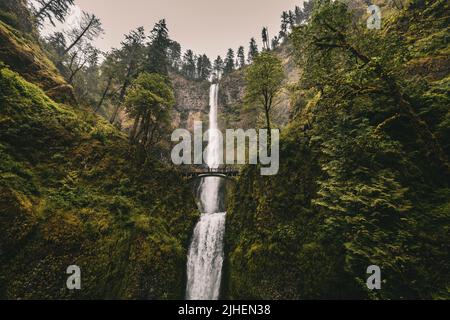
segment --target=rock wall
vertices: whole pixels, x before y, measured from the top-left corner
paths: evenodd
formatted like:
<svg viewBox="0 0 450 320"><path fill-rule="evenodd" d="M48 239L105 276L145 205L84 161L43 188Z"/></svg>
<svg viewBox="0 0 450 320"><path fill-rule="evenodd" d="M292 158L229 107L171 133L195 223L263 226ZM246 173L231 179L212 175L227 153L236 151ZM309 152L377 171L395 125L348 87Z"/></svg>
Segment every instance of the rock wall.
<svg viewBox="0 0 450 320"><path fill-rule="evenodd" d="M173 125L177 128L185 128L189 130L193 130L194 122L197 121L201 121L208 122L209 106L209 89L210 85L209 82L192 80L187 79L177 72L172 71L168 74L172 83L176 100L175 111L173 115Z"/></svg>

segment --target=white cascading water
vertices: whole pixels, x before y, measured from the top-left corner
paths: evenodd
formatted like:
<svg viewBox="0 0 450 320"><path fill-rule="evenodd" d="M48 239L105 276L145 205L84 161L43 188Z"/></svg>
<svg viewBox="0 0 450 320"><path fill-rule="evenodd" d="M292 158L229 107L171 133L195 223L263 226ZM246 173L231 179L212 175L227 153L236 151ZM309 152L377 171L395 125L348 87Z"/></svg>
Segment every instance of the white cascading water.
<svg viewBox="0 0 450 320"><path fill-rule="evenodd" d="M187 269L187 288L186 296L187 300L215 300L219 299L223 260L224 256L223 241L225 229L225 221L226 213L219 213L219 200L220 178L208 177L203 179L200 189L200 198L204 212L195 228L193 237L189 251ZM210 113L209 118L210 122L209 141L206 156L208 166L213 169L217 169L220 164L220 155L219 148L221 148L217 122L218 88L218 84L212 84L210 90Z"/></svg>

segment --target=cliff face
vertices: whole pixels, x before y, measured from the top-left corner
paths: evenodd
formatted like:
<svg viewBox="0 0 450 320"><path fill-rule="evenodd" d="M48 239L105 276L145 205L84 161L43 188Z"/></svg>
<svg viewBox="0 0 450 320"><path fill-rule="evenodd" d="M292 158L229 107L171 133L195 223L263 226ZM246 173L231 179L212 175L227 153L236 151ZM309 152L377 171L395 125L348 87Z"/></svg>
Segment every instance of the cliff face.
<svg viewBox="0 0 450 320"><path fill-rule="evenodd" d="M193 131L194 121L207 121L209 112L209 90L210 86L209 82L196 81L187 79L178 73L173 71L170 71L169 76L174 90L176 102L173 115L173 126L176 128L185 128Z"/></svg>
<svg viewBox="0 0 450 320"><path fill-rule="evenodd" d="M186 129L193 131L195 121L201 121L205 123L204 126L206 127L209 120L209 93L210 83L188 79L179 73L172 70L169 72L169 76L173 89L175 97L175 105L171 113L172 125L173 129ZM132 118L131 120L123 107L119 112L118 119L121 127L124 132L129 132L134 124Z"/></svg>

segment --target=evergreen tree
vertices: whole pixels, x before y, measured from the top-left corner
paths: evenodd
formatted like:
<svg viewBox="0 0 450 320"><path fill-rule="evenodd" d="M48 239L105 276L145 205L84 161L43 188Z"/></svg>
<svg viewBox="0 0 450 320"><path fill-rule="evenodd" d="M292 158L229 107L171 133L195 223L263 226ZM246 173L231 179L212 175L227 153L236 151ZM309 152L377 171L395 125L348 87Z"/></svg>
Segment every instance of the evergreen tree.
<svg viewBox="0 0 450 320"><path fill-rule="evenodd" d="M298 25L302 24L304 21L304 15L303 11L299 6L295 6L294 14L295 18L295 24Z"/></svg>
<svg viewBox="0 0 450 320"><path fill-rule="evenodd" d="M211 62L209 58L204 54L200 56L199 56L197 60L197 78L201 80L207 80L211 74L212 68Z"/></svg>
<svg viewBox="0 0 450 320"><path fill-rule="evenodd" d="M151 33L148 53L146 70L150 73L158 73L163 75L167 75L168 71L168 63L167 52L171 42L169 38L168 30L165 19L163 19L156 23Z"/></svg>
<svg viewBox="0 0 450 320"><path fill-rule="evenodd" d="M231 73L234 70L235 66L235 56L234 52L231 48L229 49L228 50L227 55L225 60L224 73L227 74Z"/></svg>
<svg viewBox="0 0 450 320"><path fill-rule="evenodd" d="M104 33L100 19L93 14L90 14L83 11L81 20L79 24L71 29L67 32L68 38L72 41L70 45L65 49L62 55L64 56L70 52L73 48L83 41L88 41L86 40L92 41L103 33Z"/></svg>
<svg viewBox="0 0 450 320"><path fill-rule="evenodd" d="M59 60L63 55L66 47L66 40L65 35L61 32L56 32L46 38L45 41L46 46L49 47L49 51L54 52Z"/></svg>
<svg viewBox="0 0 450 320"><path fill-rule="evenodd" d="M271 44L273 49L277 48L279 45L279 38L280 37L276 36L272 39Z"/></svg>
<svg viewBox="0 0 450 320"><path fill-rule="evenodd" d="M253 62L253 61L258 55L258 48L256 42L254 38L251 38L250 45L249 44L248 62L249 64Z"/></svg>
<svg viewBox="0 0 450 320"><path fill-rule="evenodd" d="M117 79L119 83L119 95L116 103L116 107L109 122L114 123L124 100L126 93L126 91L133 80L141 70L143 65L145 45L144 43L146 38L144 27L139 27L138 29L131 31L127 36L126 34L125 39L121 44L120 50L116 51L117 57L117 70L116 68Z"/></svg>
<svg viewBox="0 0 450 320"><path fill-rule="evenodd" d="M64 22L66 17L70 11L71 8L74 4L74 0L36 0L35 2L41 6L37 7L33 7L33 9L36 21L41 26L47 18L54 27L55 25L55 20L60 22Z"/></svg>
<svg viewBox="0 0 450 320"><path fill-rule="evenodd" d="M281 30L279 36L282 39L286 38L288 30L289 22L289 16L288 12L284 11L283 12L281 18L282 19L281 24Z"/></svg>
<svg viewBox="0 0 450 320"><path fill-rule="evenodd" d="M99 59L100 51L96 48L90 43L86 42L82 42L80 46L78 46L77 50L72 51L70 59L70 63L68 65L69 74L67 78L68 82L72 85L76 75L84 68L89 66L92 67L97 65Z"/></svg>
<svg viewBox="0 0 450 320"><path fill-rule="evenodd" d="M288 26L291 31L295 26L295 14L290 10L288 13Z"/></svg>
<svg viewBox="0 0 450 320"><path fill-rule="evenodd" d="M196 64L195 57L193 51L189 49L185 53L183 57L183 61L182 72L188 79L194 79L196 74Z"/></svg>
<svg viewBox="0 0 450 320"><path fill-rule="evenodd" d="M214 61L213 70L214 75L213 73L214 80L218 80L221 76L223 72L224 68L224 63L222 58L220 57L222 56L218 56Z"/></svg>
<svg viewBox="0 0 450 320"><path fill-rule="evenodd" d="M181 69L181 46L178 42L174 41L171 41L168 50L167 54L168 58L168 62L171 67L177 70Z"/></svg>
<svg viewBox="0 0 450 320"><path fill-rule="evenodd" d="M314 8L314 0L309 0L308 2L304 2L303 5L303 17L304 21L308 21L311 16Z"/></svg>
<svg viewBox="0 0 450 320"><path fill-rule="evenodd" d="M83 43L77 51L72 51L72 54L75 53L76 57L69 69L70 73L67 78L69 83L71 83L74 88L75 94L79 102L85 105L94 106L97 102L98 93L100 90L100 83L99 79L100 75L99 68L99 60L101 52L90 43Z"/></svg>
<svg viewBox="0 0 450 320"><path fill-rule="evenodd" d="M245 55L244 48L245 47L241 46L238 49L237 56L238 64L237 64L239 68L241 68L245 66Z"/></svg>
<svg viewBox="0 0 450 320"><path fill-rule="evenodd" d="M202 72L203 65L203 61L202 63L203 57L200 55L194 55L195 66L196 66L194 78L197 79L199 79Z"/></svg>
<svg viewBox="0 0 450 320"><path fill-rule="evenodd" d="M112 50L112 52L106 55L105 60L102 64L100 70L100 74L99 79L103 86L98 102L96 103L95 112L96 113L100 111L105 101L110 94L112 88L115 83L114 82L117 78L117 72L119 68L119 55L117 50Z"/></svg>
<svg viewBox="0 0 450 320"><path fill-rule="evenodd" d="M263 46L263 50L270 50L269 38L268 29L267 27L264 27L262 31L262 38Z"/></svg>

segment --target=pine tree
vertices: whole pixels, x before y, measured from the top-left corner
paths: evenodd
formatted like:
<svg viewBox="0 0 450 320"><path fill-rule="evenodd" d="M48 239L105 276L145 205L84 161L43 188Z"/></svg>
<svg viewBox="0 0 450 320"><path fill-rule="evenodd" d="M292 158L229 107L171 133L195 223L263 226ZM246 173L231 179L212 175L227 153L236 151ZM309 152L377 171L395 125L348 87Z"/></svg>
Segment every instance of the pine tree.
<svg viewBox="0 0 450 320"><path fill-rule="evenodd" d="M35 0L41 6L38 8L33 8L34 13L36 21L41 26L47 18L54 27L55 25L55 20L60 22L64 22L66 17L70 11L71 8L74 4L74 0Z"/></svg>
<svg viewBox="0 0 450 320"><path fill-rule="evenodd" d="M149 48L147 60L147 65L146 70L151 73L158 73L162 75L167 75L168 71L168 66L167 51L171 43L169 38L168 29L164 18L157 23L155 25L152 31L151 31Z"/></svg>
<svg viewBox="0 0 450 320"><path fill-rule="evenodd" d="M46 45L50 46L50 50L56 53L56 54L60 59L62 57L66 47L66 40L65 35L61 32L56 32L49 36L45 39Z"/></svg>
<svg viewBox="0 0 450 320"><path fill-rule="evenodd" d="M279 38L280 37L276 36L272 39L271 44L273 49L277 48L279 45Z"/></svg>
<svg viewBox="0 0 450 320"><path fill-rule="evenodd" d="M262 31L263 51L264 50L270 50L269 38L268 29L267 27L264 27Z"/></svg>
<svg viewBox="0 0 450 320"><path fill-rule="evenodd" d="M224 68L224 63L222 58L220 57L222 56L218 56L214 61L213 70L214 75L213 73L214 80L218 80L221 76L223 72Z"/></svg>
<svg viewBox="0 0 450 320"><path fill-rule="evenodd" d="M291 31L295 26L295 14L290 10L288 13L288 26Z"/></svg>
<svg viewBox="0 0 450 320"><path fill-rule="evenodd" d="M86 41L87 40L91 41L99 36L104 32L100 19L93 14L90 14L83 11L81 20L78 26L74 27L67 32L69 38L72 42L64 51L62 55L64 56L67 54L76 46L82 41Z"/></svg>
<svg viewBox="0 0 450 320"><path fill-rule="evenodd" d="M225 60L224 73L227 74L231 73L234 69L235 68L235 64L234 59L235 61L235 56L234 52L231 48L229 49L228 50L227 55Z"/></svg>
<svg viewBox="0 0 450 320"><path fill-rule="evenodd" d="M113 84L116 84L114 80L117 80L117 72L119 69L119 53L117 49L113 49L111 53L107 54L104 61L101 66L101 70L99 79L104 83L104 86L99 100L96 105L94 112L96 113L100 111L101 109L113 86Z"/></svg>
<svg viewBox="0 0 450 320"><path fill-rule="evenodd" d="M207 54L203 54L201 57L201 65L202 63L201 71L199 75L199 79L202 80L208 80L209 76L210 77L212 70L212 65L210 59L205 55Z"/></svg>
<svg viewBox="0 0 450 320"><path fill-rule="evenodd" d="M200 54L199 56L195 55L194 58L195 64L196 66L194 78L196 79L200 79L201 73L202 75L203 63L203 58Z"/></svg>
<svg viewBox="0 0 450 320"><path fill-rule="evenodd" d="M167 54L168 58L168 62L171 67L177 70L179 70L181 66L181 46L178 42L174 41L171 41L170 45L169 45Z"/></svg>
<svg viewBox="0 0 450 320"><path fill-rule="evenodd" d="M195 57L193 51L189 49L185 53L183 57L183 61L182 72L188 79L193 79L195 78L196 68L196 64Z"/></svg>
<svg viewBox="0 0 450 320"><path fill-rule="evenodd" d="M304 21L304 14L302 9L298 6L296 6L294 11L295 21L296 25L299 25L303 23Z"/></svg>
<svg viewBox="0 0 450 320"><path fill-rule="evenodd" d="M280 35L279 33L280 38L284 39L287 35L289 23L289 16L288 12L284 11L283 12L281 18L282 19L281 24L281 28Z"/></svg>
<svg viewBox="0 0 450 320"><path fill-rule="evenodd" d="M93 66L97 65L100 53L101 52L90 43L86 42L82 42L80 46L77 47L77 50L75 50L71 53L70 62L68 66L69 73L67 77L68 82L72 85L76 75L86 67Z"/></svg>
<svg viewBox="0 0 450 320"><path fill-rule="evenodd" d="M249 49L248 58L248 62L249 64L253 62L253 61L258 55L258 48L256 42L254 38L251 38Z"/></svg>
<svg viewBox="0 0 450 320"><path fill-rule="evenodd" d="M121 49L115 52L117 56L117 78L120 85L118 100L113 114L109 122L114 123L121 107L126 94L126 92L133 78L141 71L144 58L144 43L146 38L144 27L139 27L138 29L131 31L127 36L126 34L125 39L121 44Z"/></svg>
<svg viewBox="0 0 450 320"><path fill-rule="evenodd" d="M311 16L313 11L314 5L314 1L312 0L307 1L309 2L304 2L303 7L303 17L304 21L307 21Z"/></svg>
<svg viewBox="0 0 450 320"><path fill-rule="evenodd" d="M241 68L245 66L245 56L244 47L242 46L241 45L238 49L237 55L238 67Z"/></svg>

